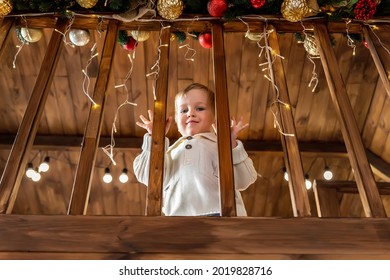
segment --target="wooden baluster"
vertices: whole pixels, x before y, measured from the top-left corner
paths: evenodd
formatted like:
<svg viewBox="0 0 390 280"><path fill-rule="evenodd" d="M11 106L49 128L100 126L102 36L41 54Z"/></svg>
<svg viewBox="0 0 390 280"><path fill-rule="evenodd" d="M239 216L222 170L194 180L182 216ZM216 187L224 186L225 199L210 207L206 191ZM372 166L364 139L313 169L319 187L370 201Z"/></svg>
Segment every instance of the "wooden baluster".
<svg viewBox="0 0 390 280"><path fill-rule="evenodd" d="M74 181L70 202L68 210L68 214L75 215L81 215L86 213L92 178L100 136L104 112L107 96L107 88L117 39L118 27L118 22L115 20L110 20L108 26L99 68L99 71L93 95L93 100L99 105L95 106L91 106L90 109L85 131L79 160Z"/></svg>
<svg viewBox="0 0 390 280"><path fill-rule="evenodd" d="M47 98L50 92L50 88L51 84L63 45L62 41L63 37L61 33L53 31L50 41L41 66L40 70L24 115L17 134L4 170L0 183L0 213L11 213L13 208L24 172L25 166L27 162L40 121ZM67 26L67 20L59 18L57 22L56 29L63 33Z"/></svg>
<svg viewBox="0 0 390 280"><path fill-rule="evenodd" d="M146 213L149 216L160 216L162 212L162 188L164 172L165 138L166 114L168 87L169 55L170 37L170 27L163 27L160 32L161 40L160 51L160 63L159 61L160 70L156 84L156 99L154 102L154 107L153 128L149 175L149 180L147 192Z"/></svg>

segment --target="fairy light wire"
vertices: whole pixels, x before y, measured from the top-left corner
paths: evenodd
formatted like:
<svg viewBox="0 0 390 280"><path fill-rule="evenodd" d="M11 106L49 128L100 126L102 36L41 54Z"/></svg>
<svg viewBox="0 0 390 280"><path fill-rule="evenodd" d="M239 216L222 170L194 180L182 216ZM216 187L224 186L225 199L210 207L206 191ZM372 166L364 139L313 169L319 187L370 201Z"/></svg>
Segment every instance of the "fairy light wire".
<svg viewBox="0 0 390 280"><path fill-rule="evenodd" d="M356 53L356 45L353 39L350 37L349 32L349 24L351 23L351 19L347 19L346 22L346 33L347 41L347 45L353 49L353 50L352 54L355 55Z"/></svg>
<svg viewBox="0 0 390 280"><path fill-rule="evenodd" d="M268 40L269 36L274 30L268 30L268 23L266 20L263 28L263 32L258 34L257 33L258 37L256 37L256 43L260 50L258 57L261 57L265 50L265 56L266 62L259 63L259 67L262 67L262 72L265 72L264 76L273 86L275 95L273 100L270 105L270 110L273 116L274 120L274 126L278 131L278 132L284 136L296 136L293 134L284 132L279 122L278 117L278 113L280 109L278 105L282 105L289 109L290 105L280 100L279 95L279 89L276 84L272 66L276 59L279 58L284 59L284 57L274 51L268 44ZM243 17L239 17L239 20L245 24L247 28L246 38L250 32L250 28L248 23L243 20ZM263 39L264 41L264 45L260 44ZM273 108L276 107L276 110Z"/></svg>
<svg viewBox="0 0 390 280"><path fill-rule="evenodd" d="M90 52L91 54L89 59L84 69L82 69L82 72L84 75L82 86L83 91L84 95L86 95L88 99L92 102L95 107L97 104L92 98L89 94L90 80L90 78L88 72L88 68L94 58L98 56L98 55L97 51L95 54L96 48L96 42L91 49Z"/></svg>
<svg viewBox="0 0 390 280"><path fill-rule="evenodd" d="M21 43L20 45L16 45L17 51L14 56L13 63L13 69L17 68L16 67L16 61L19 54L22 49L26 43L24 42L26 41L21 41ZM25 29L27 33L28 36L30 37L28 29L26 17L23 14L21 17L23 24L24 22Z"/></svg>
<svg viewBox="0 0 390 280"><path fill-rule="evenodd" d="M374 30L374 26L373 26L369 24L367 24L372 32L376 38L377 38L378 42L381 46L388 54L389 55L390 55L390 51L389 50L383 43L379 37Z"/></svg>
<svg viewBox="0 0 390 280"><path fill-rule="evenodd" d="M151 72L145 75L147 76L145 77L154 76L153 81L153 86L152 84L153 91L153 95L155 101L156 99L156 83L159 76L160 68L161 51L161 47L168 47L168 44L162 44L162 38L161 40L162 32L163 30L171 27L170 25L164 26L162 22L161 23L161 27L159 35L159 45L157 51L157 58L155 64L149 69L153 72Z"/></svg>
<svg viewBox="0 0 390 280"><path fill-rule="evenodd" d="M63 42L66 44L64 45L70 46L74 48L75 47L73 43L68 41L66 37L72 27L73 21L74 23L75 16L73 12L71 12L71 15L67 26L64 32L58 31L60 30L56 29L53 30L59 33L63 36Z"/></svg>
<svg viewBox="0 0 390 280"><path fill-rule="evenodd" d="M123 83L115 86L116 89L119 88L123 87L125 89L126 93L126 100L121 104L118 107L115 114L111 130L110 144L109 144L104 147L102 147L103 152L108 156L113 164L116 165L116 163L114 159L114 154L115 140L114 136L117 131L116 123L117 121L120 109L124 106L127 105L137 106L137 103L131 102L130 99L130 93L128 89L126 84L127 82L130 78L132 74L134 65L134 61L136 52L135 53L136 48L135 47L132 54L128 54L128 56L130 63L130 68L124 79Z"/></svg>
<svg viewBox="0 0 390 280"><path fill-rule="evenodd" d="M315 59L320 58L319 55L314 55L310 54L306 49L307 57L312 64L313 64L312 75L311 79L309 82L308 87L311 87L313 83L314 85L311 92L313 92L315 91L318 85L319 80L318 79L318 75L316 69L316 64L314 60ZM306 28L302 21L302 19L300 22L303 29L302 32L303 33L305 37L304 41L306 41L308 37L307 33L305 32L308 30L314 30Z"/></svg>

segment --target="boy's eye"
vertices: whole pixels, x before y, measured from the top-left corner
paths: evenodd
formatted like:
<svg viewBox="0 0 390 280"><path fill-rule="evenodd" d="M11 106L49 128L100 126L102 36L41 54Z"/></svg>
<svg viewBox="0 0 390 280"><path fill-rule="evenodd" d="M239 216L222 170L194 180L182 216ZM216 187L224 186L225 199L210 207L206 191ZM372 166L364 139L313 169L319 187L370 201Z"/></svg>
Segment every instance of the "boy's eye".
<svg viewBox="0 0 390 280"><path fill-rule="evenodd" d="M181 108L180 113L187 113L188 111L188 109L182 109Z"/></svg>
<svg viewBox="0 0 390 280"><path fill-rule="evenodd" d="M199 107L195 109L198 111L202 111L206 109L203 107Z"/></svg>

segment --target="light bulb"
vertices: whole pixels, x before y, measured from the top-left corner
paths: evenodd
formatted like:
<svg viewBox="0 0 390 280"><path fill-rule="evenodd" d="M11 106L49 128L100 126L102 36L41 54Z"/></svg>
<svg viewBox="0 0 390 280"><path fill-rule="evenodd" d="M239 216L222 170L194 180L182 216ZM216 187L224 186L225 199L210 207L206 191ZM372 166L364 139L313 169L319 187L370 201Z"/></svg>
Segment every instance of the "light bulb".
<svg viewBox="0 0 390 280"><path fill-rule="evenodd" d="M35 173L34 168L33 170L33 165L31 162L27 164L27 168L26 173L25 173L28 178L32 178L32 177Z"/></svg>
<svg viewBox="0 0 390 280"><path fill-rule="evenodd" d="M328 167L325 167L325 170L323 174L324 179L329 180L331 180L333 178L333 174Z"/></svg>
<svg viewBox="0 0 390 280"><path fill-rule="evenodd" d="M124 168L120 176L119 175L119 180L121 183L125 183L128 182L128 178L129 179L127 174L128 170L125 168Z"/></svg>
<svg viewBox="0 0 390 280"><path fill-rule="evenodd" d="M311 181L309 179L307 174L305 177L305 185L307 190L311 189L312 185Z"/></svg>
<svg viewBox="0 0 390 280"><path fill-rule="evenodd" d="M38 182L41 178L41 176L39 172L34 171L34 173L32 177L31 178L34 182Z"/></svg>
<svg viewBox="0 0 390 280"><path fill-rule="evenodd" d="M286 168L283 168L284 174L284 180L287 181L289 180L288 175Z"/></svg>
<svg viewBox="0 0 390 280"><path fill-rule="evenodd" d="M103 177L103 181L106 183L111 183L113 178L112 177L111 173L110 175L110 170L111 169L107 168L105 169L105 173Z"/></svg>
<svg viewBox="0 0 390 280"><path fill-rule="evenodd" d="M50 166L49 165L49 157L45 157L44 161L39 165L38 171L41 172L46 172L48 171Z"/></svg>

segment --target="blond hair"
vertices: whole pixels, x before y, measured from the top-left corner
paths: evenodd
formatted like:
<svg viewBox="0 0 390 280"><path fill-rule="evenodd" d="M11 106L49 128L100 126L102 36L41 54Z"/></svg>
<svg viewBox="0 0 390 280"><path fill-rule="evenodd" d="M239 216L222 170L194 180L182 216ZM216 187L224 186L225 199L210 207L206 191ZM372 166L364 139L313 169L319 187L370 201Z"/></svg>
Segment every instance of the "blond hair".
<svg viewBox="0 0 390 280"><path fill-rule="evenodd" d="M189 85L185 88L185 89L177 93L175 97L175 115L177 114L178 110L177 105L177 101L178 99L183 97L191 90L195 89L204 90L208 95L208 99L211 107L214 113L215 113L215 94L211 89L204 85L199 83L193 83Z"/></svg>

